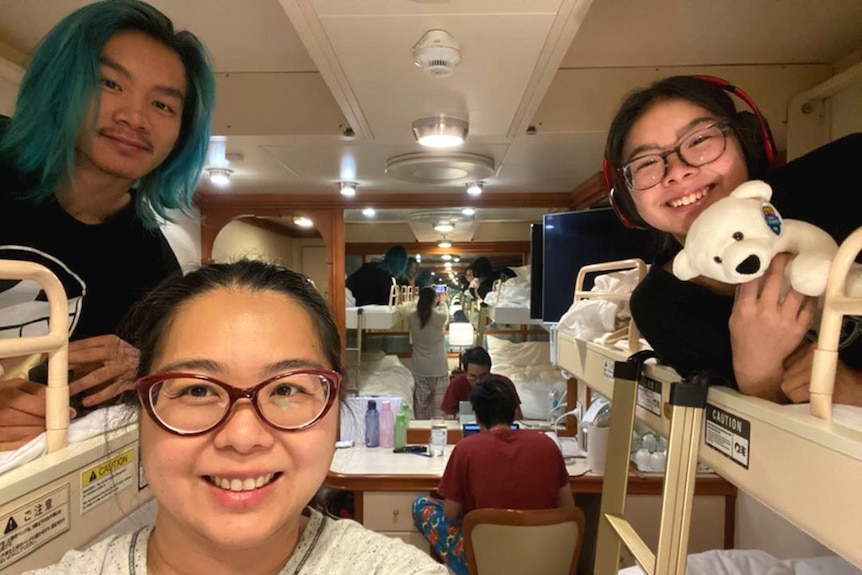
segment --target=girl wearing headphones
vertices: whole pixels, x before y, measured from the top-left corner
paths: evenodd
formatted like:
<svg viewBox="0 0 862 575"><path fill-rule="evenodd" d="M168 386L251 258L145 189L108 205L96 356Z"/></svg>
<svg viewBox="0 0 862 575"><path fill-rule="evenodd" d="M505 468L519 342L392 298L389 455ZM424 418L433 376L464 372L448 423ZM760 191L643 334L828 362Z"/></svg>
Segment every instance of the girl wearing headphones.
<svg viewBox="0 0 862 575"><path fill-rule="evenodd" d="M632 294L630 305L635 322L661 359L685 376L695 371L714 372L745 393L777 401L806 402L814 344L804 341L815 315L817 301L791 290L783 300L778 297L788 254L778 255L762 278L736 287L701 278L683 282L671 274L672 259L681 248L690 225L701 212L748 179L763 179L773 187L772 202L784 218L802 219L826 230L839 243L862 223L862 213L848 210L840 192L858 187L857 163L862 156L862 134L847 135L781 167L776 167L776 150L768 125L748 95L720 78L704 76L668 77L630 95L619 108L611 124L605 150L605 174L611 187L611 203L626 226L651 229L664 236L664 245L648 273ZM862 325L851 319L845 323L833 401L862 406ZM747 103L752 111L737 111L731 93Z"/></svg>

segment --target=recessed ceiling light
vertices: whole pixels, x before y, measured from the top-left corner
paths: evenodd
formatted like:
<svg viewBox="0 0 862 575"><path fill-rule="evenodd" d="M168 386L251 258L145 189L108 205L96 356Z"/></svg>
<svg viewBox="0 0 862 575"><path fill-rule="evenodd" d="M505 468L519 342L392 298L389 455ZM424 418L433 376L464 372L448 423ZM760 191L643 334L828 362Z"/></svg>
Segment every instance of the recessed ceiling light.
<svg viewBox="0 0 862 575"><path fill-rule="evenodd" d="M466 190L469 195L477 196L482 194L484 182L476 181L474 182L467 183Z"/></svg>
<svg viewBox="0 0 862 575"><path fill-rule="evenodd" d="M475 215L476 211L473 207L467 207L462 210L462 214L466 216L471 216Z"/></svg>
<svg viewBox="0 0 862 575"><path fill-rule="evenodd" d="M419 119L413 122L412 127L415 138L420 145L435 148L447 148L462 145L468 133L468 122L461 119L442 116L437 116Z"/></svg>
<svg viewBox="0 0 862 575"><path fill-rule="evenodd" d="M359 183L347 181L342 181L338 183L339 191L342 195L349 197L355 196Z"/></svg>
<svg viewBox="0 0 862 575"><path fill-rule="evenodd" d="M367 207L362 210L362 214L367 217L374 217L376 214L375 208Z"/></svg>
<svg viewBox="0 0 862 575"><path fill-rule="evenodd" d="M445 261L447 261L452 259L452 256L449 254L444 254L440 257Z"/></svg>
<svg viewBox="0 0 862 575"><path fill-rule="evenodd" d="M214 185L221 186L225 186L229 184L232 170L225 168L208 168L207 171L209 179Z"/></svg>
<svg viewBox="0 0 862 575"><path fill-rule="evenodd" d="M448 248L452 246L451 242L445 238L443 238L437 242L437 246L440 248Z"/></svg>
<svg viewBox="0 0 862 575"><path fill-rule="evenodd" d="M312 220L306 217L293 217L293 223L298 226L305 228L310 228L314 226L314 224Z"/></svg>

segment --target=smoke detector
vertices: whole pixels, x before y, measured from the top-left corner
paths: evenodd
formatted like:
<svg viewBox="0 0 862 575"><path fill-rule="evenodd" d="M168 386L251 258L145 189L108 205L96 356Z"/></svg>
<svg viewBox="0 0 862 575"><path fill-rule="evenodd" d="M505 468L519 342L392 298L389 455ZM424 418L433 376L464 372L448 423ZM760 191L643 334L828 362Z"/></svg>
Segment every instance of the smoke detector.
<svg viewBox="0 0 862 575"><path fill-rule="evenodd" d="M452 74L461 61L460 43L446 31L441 29L431 29L424 34L413 48L414 64L423 70L427 75L435 77L444 77Z"/></svg>

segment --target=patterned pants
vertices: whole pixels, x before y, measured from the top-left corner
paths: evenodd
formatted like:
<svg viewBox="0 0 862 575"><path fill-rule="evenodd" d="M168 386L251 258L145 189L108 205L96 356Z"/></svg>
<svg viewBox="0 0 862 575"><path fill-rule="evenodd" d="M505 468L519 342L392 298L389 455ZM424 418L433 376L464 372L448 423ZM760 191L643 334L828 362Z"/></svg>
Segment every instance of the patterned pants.
<svg viewBox="0 0 862 575"><path fill-rule="evenodd" d="M440 558L444 560L449 569L459 575L467 575L466 554L460 520L453 521L446 519L443 513L443 500L423 496L419 496L414 500L413 512L414 521L420 532L424 535Z"/></svg>
<svg viewBox="0 0 862 575"><path fill-rule="evenodd" d="M448 376L418 376L414 375L414 388L413 392L414 412L415 419L422 420L430 419L433 417L443 417L442 407L442 403L449 381Z"/></svg>

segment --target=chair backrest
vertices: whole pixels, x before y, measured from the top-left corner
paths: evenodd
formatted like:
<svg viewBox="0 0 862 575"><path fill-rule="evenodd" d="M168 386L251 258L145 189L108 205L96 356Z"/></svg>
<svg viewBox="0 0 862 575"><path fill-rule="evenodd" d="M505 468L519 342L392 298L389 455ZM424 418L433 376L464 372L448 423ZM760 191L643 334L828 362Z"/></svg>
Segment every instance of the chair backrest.
<svg viewBox="0 0 862 575"><path fill-rule="evenodd" d="M468 512L464 518L462 526L467 557L469 575L575 575L583 538L584 526L584 516L581 510L573 507L541 510L479 509Z"/></svg>

